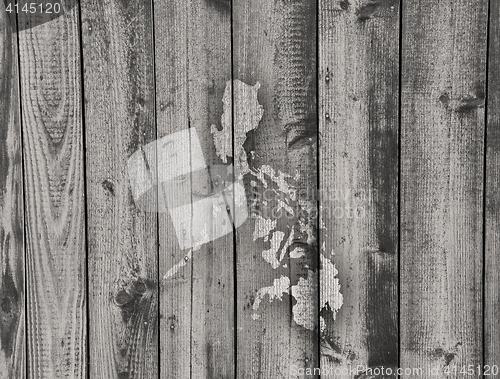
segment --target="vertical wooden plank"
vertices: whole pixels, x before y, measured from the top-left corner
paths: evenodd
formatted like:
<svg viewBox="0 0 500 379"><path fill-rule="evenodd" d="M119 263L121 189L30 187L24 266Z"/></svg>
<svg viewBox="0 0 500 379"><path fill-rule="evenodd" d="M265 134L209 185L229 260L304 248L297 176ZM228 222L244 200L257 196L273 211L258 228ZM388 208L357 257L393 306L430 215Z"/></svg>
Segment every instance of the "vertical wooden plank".
<svg viewBox="0 0 500 379"><path fill-rule="evenodd" d="M191 378L191 316L192 266L187 253L180 250L173 223L168 214L158 213L159 272L161 277L186 257L185 263L175 277L162 280L159 293L160 311L160 374L170 378ZM187 81L188 63L188 17L190 10L190 1L176 1L154 0L155 67L157 120L157 137L159 138L188 128L188 85ZM189 180L186 190L191 191Z"/></svg>
<svg viewBox="0 0 500 379"><path fill-rule="evenodd" d="M428 366L441 370L458 367L457 374L451 372L450 377L461 377L460 370L471 365L476 368L473 376L478 378L477 366L482 364L482 337L483 211L483 176L484 114L487 20L488 0L433 1L421 1L404 2L403 15L402 57L401 204L401 367L424 369L423 377L433 377L427 370Z"/></svg>
<svg viewBox="0 0 500 379"><path fill-rule="evenodd" d="M317 183L316 41L316 2L306 1L235 0L233 4L233 51L235 82L233 93L234 102L234 154L236 158L236 168L244 177L246 192L251 204L252 219L243 224L237 232L237 378L261 378L304 377L306 368L313 378L319 375L311 370L318 367L318 271L317 215L314 195Z"/></svg>
<svg viewBox="0 0 500 379"><path fill-rule="evenodd" d="M500 258L498 254L500 246L500 189L498 185L500 181L500 3L493 0L490 4L489 26L489 59L487 113L486 166L485 233L485 336L484 365L500 367L500 339L498 317L500 310Z"/></svg>
<svg viewBox="0 0 500 379"><path fill-rule="evenodd" d="M26 355L25 332L25 292L24 288L25 272L24 247L24 211L22 177L22 165L19 84L17 32L15 14L7 12L4 5L0 5L0 102L2 106L0 110L0 265L1 269L0 290L0 378L26 378L25 363Z"/></svg>
<svg viewBox="0 0 500 379"><path fill-rule="evenodd" d="M156 139L154 92L154 80L153 19L151 2L136 2L83 0L81 4L84 75L87 169L87 190L89 260L90 378L157 378L159 370L158 353L158 289L157 212L147 212L135 204L131 187L135 172L129 171L128 160L137 151Z"/></svg>
<svg viewBox="0 0 500 379"><path fill-rule="evenodd" d="M319 32L320 160L320 174L321 214L323 222L320 238L325 247L323 260L333 263L338 271L338 282L333 274L328 275L328 264L323 265L320 275L321 285L321 316L326 324L322 332L321 363L323 368L330 373L344 369L343 377L356 377L362 374L362 367L396 369L398 362L398 160L399 48L399 1L338 1L320 0ZM352 367L357 371L346 371Z"/></svg>
<svg viewBox="0 0 500 379"><path fill-rule="evenodd" d="M192 377L231 379L235 377L234 336L234 289L233 232L203 245L193 254L192 267L193 273L191 349L192 359ZM226 164L223 159L217 156L212 135L214 128L220 128L223 114L228 109L223 107L224 96L232 95L227 86L232 77L231 54L231 3L224 1L202 0L193 0L190 4L188 36L188 61L189 125L197 131L207 166ZM202 188L201 196L218 195L222 189L215 178L211 180L206 173L194 172L193 185L195 193L199 184ZM203 222L212 229L212 235L217 235L218 225L214 207L212 214L201 214L193 202L193 216L196 222ZM215 167L210 172L214 174L219 170ZM194 201L203 197L194 197Z"/></svg>
<svg viewBox="0 0 500 379"><path fill-rule="evenodd" d="M52 378L56 377L85 378L87 373L86 350L86 269L83 139L81 104L80 51L78 9L68 2L62 2L61 6L68 10L63 16L56 18L46 13L19 13L18 20L20 26L19 39L24 158L24 177L26 192L26 242L27 344L28 376L32 378Z"/></svg>
<svg viewBox="0 0 500 379"><path fill-rule="evenodd" d="M182 250L176 237L174 216L168 213L159 215L160 261L160 275L165 275L160 292L162 320L160 330L162 375L183 378L187 377L234 378L234 346L233 251L233 235L229 234L191 249ZM219 127L223 110L223 99L226 94L226 85L231 79L231 5L223 1L194 0L188 1L155 1L156 73L157 91L158 139L189 128L197 134L206 167L225 163L216 154L210 129ZM216 227L213 214L201 213L195 202L214 194L218 185L210 180L209 170L197 170L193 169L183 187L183 193L193 193L190 199L192 217L191 228L204 224L215 233ZM193 157L196 153L191 140L190 153ZM159 164L158 170L168 170Z"/></svg>

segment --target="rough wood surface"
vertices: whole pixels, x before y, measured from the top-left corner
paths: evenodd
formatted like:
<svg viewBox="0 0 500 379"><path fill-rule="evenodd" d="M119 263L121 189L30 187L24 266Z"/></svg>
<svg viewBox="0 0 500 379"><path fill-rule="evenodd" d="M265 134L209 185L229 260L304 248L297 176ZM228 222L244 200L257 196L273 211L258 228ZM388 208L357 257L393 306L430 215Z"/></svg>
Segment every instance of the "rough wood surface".
<svg viewBox="0 0 500 379"><path fill-rule="evenodd" d="M484 138L487 16L488 0L433 1L422 0L403 3L402 64L401 191L401 367L424 368L424 378L433 376L426 371L427 365L441 369L482 364L482 337L483 211L483 146ZM457 372L448 377L464 377Z"/></svg>
<svg viewBox="0 0 500 379"><path fill-rule="evenodd" d="M25 313L25 292L24 288L25 272L24 249L24 211L23 200L20 111L18 60L16 21L15 15L9 15L5 10L4 5L0 5L0 102L2 106L0 110L0 269L0 379L26 378Z"/></svg>
<svg viewBox="0 0 500 379"><path fill-rule="evenodd" d="M226 379L235 378L234 343L234 286L233 235L231 227L231 232L204 245L193 253L192 267L193 273L192 314L193 322L191 334L192 353L192 377ZM188 39L188 69L189 117L190 127L196 129L207 166L227 164L216 155L212 131L214 127L219 129L224 112L223 105L224 95L230 94L227 90L227 84L232 79L231 60L231 5L224 1L202 0L192 0L190 4ZM197 191L197 183L202 184L201 196L195 197L194 202L206 195L218 196L222 188L218 183L216 178L210 179L207 172L193 172L194 193ZM206 222L210 227L214 239L220 226L212 208L212 214L200 214L193 202L194 222ZM216 169L209 172L214 175Z"/></svg>
<svg viewBox="0 0 500 379"><path fill-rule="evenodd" d="M212 213L201 213L196 202L215 194L219 190L209 176L209 166L223 163L216 155L211 129L220 127L226 83L231 81L231 36L230 32L231 8L228 3L216 1L195 0L191 1L155 1L156 68L157 90L158 138L190 128L191 132L197 135L207 169L193 170L179 192L192 193L188 201L193 203L189 210L192 214L191 230L202 224L207 225L208 235L212 235L217 227ZM175 235L172 215L160 213L160 274L168 276L162 281L160 294L162 319L160 327L162 374L173 378L201 377L212 378L234 378L233 234L229 234L194 249L181 249ZM179 264L183 265L174 275L167 274ZM196 151L191 140L191 155L195 157ZM168 169L159 165L158 170Z"/></svg>
<svg viewBox="0 0 500 379"><path fill-rule="evenodd" d="M485 322L484 327L485 339L484 364L491 366L495 365L500 366L500 335L499 331L500 297L500 258L498 252L500 248L500 117L500 4L497 0L490 3L489 55L487 127L486 131L487 135L486 144L487 151L486 158L486 184L485 215L486 219L485 230L485 312Z"/></svg>
<svg viewBox="0 0 500 379"><path fill-rule="evenodd" d="M332 276L320 275L323 302L319 306L325 308L321 313L326 325L322 334L321 361L323 367L345 368L361 366L375 368L381 366L394 369L398 364L398 152L399 38L399 1L371 2L319 1L319 48L320 156L319 165L322 226L319 242L325 246L322 254L334 263L338 271L341 296L335 305L330 301L327 308L328 295L338 291L338 284ZM356 377L359 373L341 377Z"/></svg>
<svg viewBox="0 0 500 379"><path fill-rule="evenodd" d="M20 25L19 40L23 141L26 230L26 269L27 343L28 377L33 378L85 378L87 374L86 329L86 269L84 179L81 98L79 25L78 10L74 8L63 16L52 20L49 14L20 13L17 18ZM47 18L47 22L40 22L39 18Z"/></svg>
<svg viewBox="0 0 500 379"><path fill-rule="evenodd" d="M237 230L237 378L272 378L299 377L299 369L318 367L318 269L317 216L315 204L317 145L316 82L316 6L314 2L302 1L254 1L240 0L233 2L233 38L234 78L242 88L237 92L236 81L234 91L234 144L237 166L244 177L246 191L251 208L251 218Z"/></svg>
<svg viewBox="0 0 500 379"><path fill-rule="evenodd" d="M500 284L497 251L500 244L499 200L500 130L500 4L495 0L231 0L64 0L59 14L29 13L29 2L21 0L16 18L14 1L6 0L0 14L0 378L300 378L325 377L371 378L395 376L336 370L362 367L422 370L413 377L477 377L500 360L498 325Z"/></svg>
<svg viewBox="0 0 500 379"><path fill-rule="evenodd" d="M85 0L81 1L86 135L86 158L89 261L90 377L99 378L157 378L159 370L158 353L158 269L157 246L157 213L143 211L134 202L127 162L133 153L156 139L154 99L154 68L152 14L151 2L135 2Z"/></svg>
<svg viewBox="0 0 500 379"><path fill-rule="evenodd" d="M187 253L180 250L173 223L168 213L158 213L159 255L159 268L160 278L187 256L185 263L174 278L160 281L160 373L169 378L191 378L191 364L192 266ZM188 64L188 17L190 10L190 1L176 1L154 0L155 65L156 81L157 139L188 128L188 84L187 80ZM182 189L187 192L191 191L190 179Z"/></svg>

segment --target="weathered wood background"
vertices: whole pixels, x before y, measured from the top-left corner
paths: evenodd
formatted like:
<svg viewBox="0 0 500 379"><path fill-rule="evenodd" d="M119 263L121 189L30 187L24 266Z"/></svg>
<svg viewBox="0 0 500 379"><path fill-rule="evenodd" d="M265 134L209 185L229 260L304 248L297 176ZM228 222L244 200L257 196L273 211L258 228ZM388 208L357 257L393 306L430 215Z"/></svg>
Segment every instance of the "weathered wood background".
<svg viewBox="0 0 500 379"><path fill-rule="evenodd" d="M337 378L395 377L348 371L352 367L424 369L404 377L482 377L485 369L500 362L500 0L62 0L60 13L22 12L25 0L12 13L13 0L0 4L0 379L37 378L319 378L316 368L344 369ZM232 232L189 250L180 248L172 213L160 210L160 197L150 199L158 212L144 211L134 199L128 158L160 138L188 129L196 131L208 167L231 164L241 177L248 206L248 218L234 211L236 194L227 210L234 224ZM209 172L193 172L177 187L164 190L193 201L213 194L219 186ZM192 202L190 233L201 223L210 224L208 234L219 232L216 214L198 214ZM157 151L146 165L156 176L170 169ZM198 145L191 136L185 163L189 168ZM431 374L427 367L439 367L440 375Z"/></svg>

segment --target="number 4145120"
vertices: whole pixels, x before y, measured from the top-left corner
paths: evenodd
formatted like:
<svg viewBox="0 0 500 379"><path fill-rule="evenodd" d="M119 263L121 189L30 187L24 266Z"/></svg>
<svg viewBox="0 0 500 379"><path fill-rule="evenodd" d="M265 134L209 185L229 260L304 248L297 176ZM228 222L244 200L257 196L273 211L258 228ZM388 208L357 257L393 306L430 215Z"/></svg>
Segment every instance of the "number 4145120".
<svg viewBox="0 0 500 379"><path fill-rule="evenodd" d="M47 3L43 4L31 3L27 3L22 6L18 3L14 4L9 3L6 9L6 11L10 13L14 12L18 13L22 12L29 13L60 13L61 8L59 3Z"/></svg>
<svg viewBox="0 0 500 379"><path fill-rule="evenodd" d="M458 367L455 365L447 365L443 371L445 375L455 375L460 374L470 376L475 376L475 377L484 375L485 376L497 376L499 373L499 367L496 365L486 365L482 366L478 365L477 366L471 365Z"/></svg>

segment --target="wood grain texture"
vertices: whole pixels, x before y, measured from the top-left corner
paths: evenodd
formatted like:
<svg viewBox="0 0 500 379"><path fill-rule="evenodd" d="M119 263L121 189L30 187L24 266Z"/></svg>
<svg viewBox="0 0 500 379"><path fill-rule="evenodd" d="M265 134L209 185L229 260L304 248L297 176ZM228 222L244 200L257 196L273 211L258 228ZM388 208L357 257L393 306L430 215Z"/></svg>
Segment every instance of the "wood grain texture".
<svg viewBox="0 0 500 379"><path fill-rule="evenodd" d="M486 172L485 215L486 219L485 230L485 303L484 325L485 340L484 351L485 365L500 365L500 337L498 319L500 312L500 258L498 254L500 247L500 190L499 186L500 180L500 3L494 0L490 3L489 56L488 89L487 109Z"/></svg>
<svg viewBox="0 0 500 379"><path fill-rule="evenodd" d="M51 18L49 14L19 14L18 21L22 30L19 35L20 69L23 130L26 234L27 353L29 378L86 378L86 270L83 140L81 101L79 22L78 11L74 8L63 16L44 23L38 22L39 17ZM37 28L31 28L29 23L37 24Z"/></svg>
<svg viewBox="0 0 500 379"><path fill-rule="evenodd" d="M206 378L229 379L235 377L234 336L234 263L233 232L202 246L199 250L194 252L192 263L193 274L192 313L193 324L191 332L192 378L201 377ZM207 166L225 164L216 154L211 130L213 125L220 127L223 110L223 99L226 92L226 83L232 79L231 54L231 6L223 1L203 0L192 0L190 4L188 38L188 65L189 119L190 127L196 129ZM193 172L193 189L196 193L197 184L201 184L203 196L210 194L216 195L221 188L217 188L217 180L210 180L208 173ZM199 218L212 228L213 236L219 227L213 214L203 215L197 212L195 203L193 209L195 221Z"/></svg>
<svg viewBox="0 0 500 379"><path fill-rule="evenodd" d="M322 311L326 323L321 350L322 367L348 368L357 366L395 368L398 364L398 152L399 38L399 1L370 2L366 1L319 1L319 43L320 163L321 214L324 226L321 230L320 241L325 244L325 257L333 261L338 268L343 304L336 316L334 309ZM326 294L335 290L336 282L324 284Z"/></svg>
<svg viewBox="0 0 500 379"><path fill-rule="evenodd" d="M4 6L0 4L0 102L2 106L0 110L0 265L1 269L0 290L0 379L26 378L25 307L25 292L24 288L25 272L24 247L24 210L22 178L22 165L20 109L17 35L15 15L9 15L5 10Z"/></svg>
<svg viewBox="0 0 500 379"><path fill-rule="evenodd" d="M482 365L482 333L483 203L484 100L485 96L487 16L488 1L478 0L455 1L422 1L404 2L402 47L401 206L401 367L424 368L424 377L432 377L425 370L430 365L443 369L448 366Z"/></svg>
<svg viewBox="0 0 500 379"><path fill-rule="evenodd" d="M487 0L143 0L64 0L60 14L32 14L25 12L7 14L4 6L0 6L0 306L0 378L319 378L319 368L398 367L422 370L415 378L463 377L463 368L475 368L500 364L499 310L500 181L500 3ZM244 186L245 197L217 197L224 186L214 175L232 163ZM156 185L149 198L134 199L138 183ZM391 377L347 370L347 375L321 375L354 378ZM182 132L182 146L165 141L175 132ZM170 181L167 177L181 166L184 173ZM136 152L143 165L136 168L130 159ZM182 244L192 244L196 230L203 239L190 248ZM200 157L207 168L195 167Z"/></svg>
<svg viewBox="0 0 500 379"><path fill-rule="evenodd" d="M233 281L233 238L231 234L202 245L191 253L187 250L181 250L174 231L171 216L160 214L159 236L160 240L160 272L162 276L184 260L184 265L176 274L167 278L162 282L160 295L162 316L160 328L162 377L175 378L201 377L212 378L234 378L234 312ZM231 36L230 31L231 7L224 2L201 0L187 1L155 1L156 70L157 90L158 138L189 128L197 133L206 165L222 164L216 155L211 132L211 125L219 126L223 110L223 99L227 81L231 81ZM203 223L210 229L215 228L212 214L200 214L195 201L210 195L214 189L207 169L191 172L180 193L194 193L191 197L192 228ZM160 171L168 168L159 166Z"/></svg>
<svg viewBox="0 0 500 379"><path fill-rule="evenodd" d="M152 3L147 1L137 2L83 0L81 4L85 99L88 231L89 253L89 312L90 378L157 378L159 373L158 340L158 279L157 212L145 212L134 203L127 161L133 153L156 139L154 92L154 65Z"/></svg>
<svg viewBox="0 0 500 379"><path fill-rule="evenodd" d="M189 128L188 107L188 83L187 79L188 67L188 17L190 10L190 1L176 1L154 0L155 65L157 122L157 138ZM191 378L191 373L192 279L192 264L188 257L186 263L173 280L163 280L160 285L160 374L167 378ZM188 255L180 249L173 223L169 214L158 214L159 255L159 270L161 277ZM183 189L187 192L191 191L190 180Z"/></svg>
<svg viewBox="0 0 500 379"><path fill-rule="evenodd" d="M242 119L256 106L251 99L234 95L235 136L242 136L249 171L244 177L247 196L253 205L252 217L237 230L237 378L271 378L300 377L299 369L318 367L318 293L317 280L318 258L316 206L314 196L317 176L316 45L316 3L308 1L257 1L233 0L233 54L235 79L258 89L258 102L263 108L263 116L257 128L248 132L247 124L239 125L238 118ZM292 195L301 192L302 197ZM299 250L302 254L292 255Z"/></svg>

